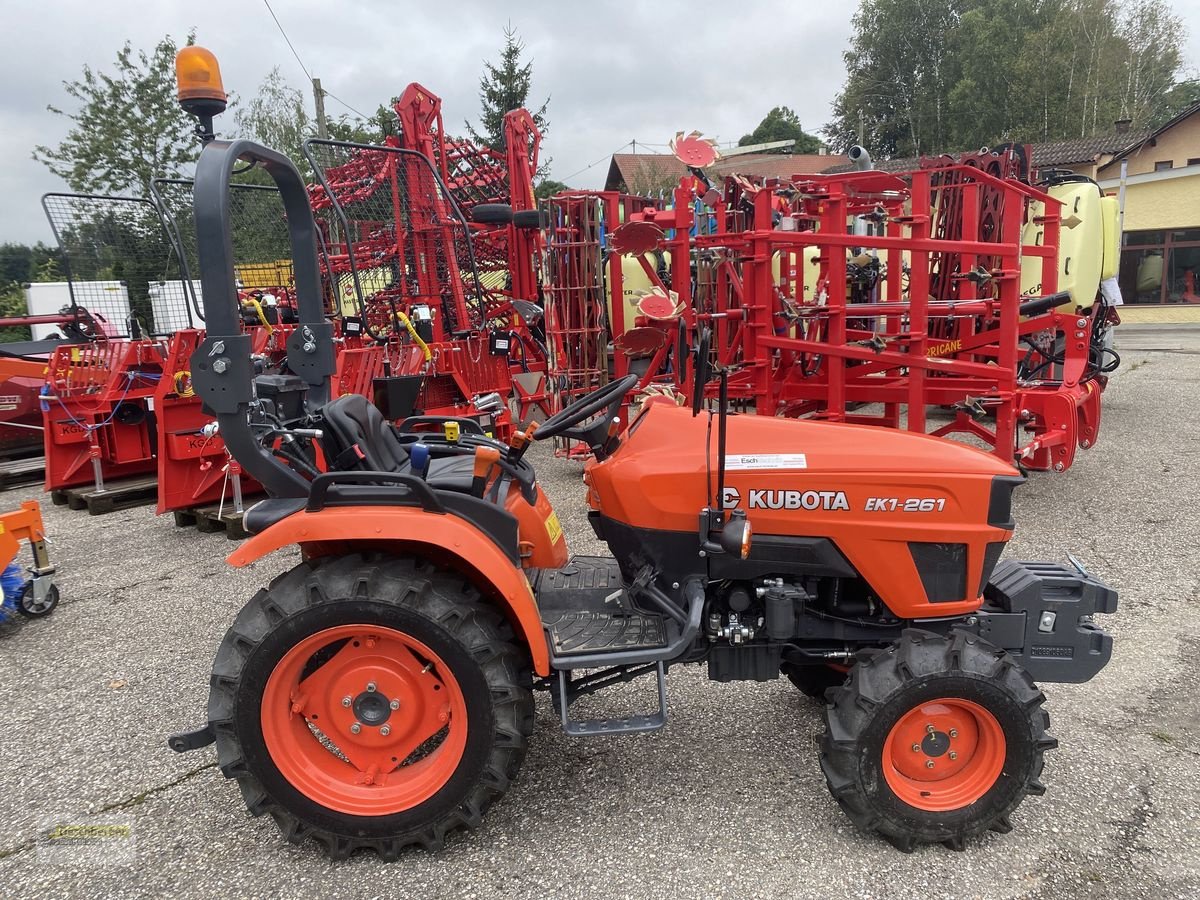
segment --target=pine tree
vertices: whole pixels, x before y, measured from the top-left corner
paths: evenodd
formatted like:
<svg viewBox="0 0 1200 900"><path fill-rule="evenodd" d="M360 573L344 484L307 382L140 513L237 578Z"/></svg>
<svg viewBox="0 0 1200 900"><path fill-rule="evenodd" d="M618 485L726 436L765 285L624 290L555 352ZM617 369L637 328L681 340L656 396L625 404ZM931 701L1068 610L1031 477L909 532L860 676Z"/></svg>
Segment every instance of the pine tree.
<svg viewBox="0 0 1200 900"><path fill-rule="evenodd" d="M508 112L526 105L531 86L532 62L521 63L525 45L517 35L516 29L509 23L504 30L505 42L498 65L484 60L484 73L480 81L480 131L467 122L466 127L473 141L499 151L504 151L503 117ZM549 101L549 96L536 111L531 110L535 122L544 135L547 129L546 111Z"/></svg>

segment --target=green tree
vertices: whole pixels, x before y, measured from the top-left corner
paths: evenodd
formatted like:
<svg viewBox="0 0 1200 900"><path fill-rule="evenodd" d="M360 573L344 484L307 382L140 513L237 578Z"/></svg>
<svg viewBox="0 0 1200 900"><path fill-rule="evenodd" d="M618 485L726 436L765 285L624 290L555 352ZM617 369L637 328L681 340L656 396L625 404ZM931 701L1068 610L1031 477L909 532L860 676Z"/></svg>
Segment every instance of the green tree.
<svg viewBox="0 0 1200 900"><path fill-rule="evenodd" d="M380 104L373 116L366 120L344 114L334 121L328 122L328 130L331 138L335 140L368 144L382 144L388 137L399 137L399 125L393 106L398 98L393 98L388 105Z"/></svg>
<svg viewBox="0 0 1200 900"><path fill-rule="evenodd" d="M57 247L51 247L39 242L33 246L11 243L0 244L0 284L15 283L19 285L37 280L37 274L48 260L58 260L60 253Z"/></svg>
<svg viewBox="0 0 1200 900"><path fill-rule="evenodd" d="M1151 127L1158 127L1177 115L1200 103L1200 79L1190 79L1176 83L1166 93L1156 115L1150 121Z"/></svg>
<svg viewBox="0 0 1200 900"><path fill-rule="evenodd" d="M0 283L0 315L7 318L27 315L28 311L26 299L22 284L17 282ZM29 340L31 336L31 330L27 325L0 329L0 343L25 340Z"/></svg>
<svg viewBox="0 0 1200 900"><path fill-rule="evenodd" d="M821 145L819 138L804 131L800 119L793 110L785 106L777 106L771 110L751 133L742 136L738 142L739 146L744 146L792 139L796 142L792 149L793 153L817 153Z"/></svg>
<svg viewBox="0 0 1200 900"><path fill-rule="evenodd" d="M1128 117L1139 128L1159 117L1180 66L1183 25L1165 0L863 0L854 16L854 35L844 55L848 76L834 103L834 118L824 130L833 143L844 147L860 137L880 157L926 154L994 145L1003 140L1045 141L1088 136L1111 131L1116 118Z"/></svg>
<svg viewBox="0 0 1200 900"><path fill-rule="evenodd" d="M480 81L480 129L478 130L468 122L466 126L469 134L476 143L500 151L504 151L503 116L510 111L527 106L532 80L532 62L521 63L524 45L510 24L504 29L505 42L498 65L484 60L484 73ZM535 122L544 135L549 125L546 118L549 96L536 111L531 110Z"/></svg>
<svg viewBox="0 0 1200 900"><path fill-rule="evenodd" d="M257 94L236 111L235 120L238 134L286 154L299 165L303 165L302 143L314 134L314 127L305 107L303 93L288 84L277 65L267 75L259 87Z"/></svg>
<svg viewBox="0 0 1200 900"><path fill-rule="evenodd" d="M74 123L58 147L36 146L32 156L66 181L73 190L84 192L137 192L144 197L154 176L179 175L199 154L192 120L179 108L175 97L174 60L177 47L174 39L167 35L150 52L133 50L128 41L118 53L114 68L107 73L84 66L81 79L63 83L68 95L79 105L70 113L51 104L48 109ZM189 33L186 44L194 44L194 33Z"/></svg>
<svg viewBox="0 0 1200 900"><path fill-rule="evenodd" d="M570 190L569 186L563 182L548 178L544 178L536 183L534 191L536 199L546 199L562 192Z"/></svg>

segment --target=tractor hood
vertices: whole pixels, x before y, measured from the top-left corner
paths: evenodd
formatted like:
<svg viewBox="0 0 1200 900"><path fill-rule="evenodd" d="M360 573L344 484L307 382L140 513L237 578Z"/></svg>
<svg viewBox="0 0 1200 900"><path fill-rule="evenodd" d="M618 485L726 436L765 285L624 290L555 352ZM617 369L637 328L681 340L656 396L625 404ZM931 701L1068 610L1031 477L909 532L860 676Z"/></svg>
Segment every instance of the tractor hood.
<svg viewBox="0 0 1200 900"><path fill-rule="evenodd" d="M756 536L827 537L882 596L890 594L882 585L914 567L913 544L962 547L969 573L983 573L988 545L1002 545L1011 535L1010 494L1022 479L1013 467L984 452L946 439L882 428L736 414L728 422L724 507L745 509ZM717 422L663 401L651 401L633 423L623 443L611 457L588 468L589 504L604 518L642 532L697 532L700 510L712 503L717 484ZM977 602L977 574L954 603ZM925 597L897 598L894 608L924 605Z"/></svg>

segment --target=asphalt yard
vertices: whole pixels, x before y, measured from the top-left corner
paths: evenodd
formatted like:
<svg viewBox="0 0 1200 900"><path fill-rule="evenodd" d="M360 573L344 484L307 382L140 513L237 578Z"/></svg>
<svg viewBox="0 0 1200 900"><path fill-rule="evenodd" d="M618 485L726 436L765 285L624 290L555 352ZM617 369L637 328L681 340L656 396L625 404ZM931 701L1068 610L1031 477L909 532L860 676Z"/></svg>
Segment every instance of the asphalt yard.
<svg viewBox="0 0 1200 900"><path fill-rule="evenodd" d="M282 551L242 571L222 561L232 545L222 536L175 528L146 507L95 517L44 504L64 601L49 619L0 627L0 892L7 897L635 897L1193 898L1200 895L1200 424L1200 343L1194 330L1125 326L1117 338L1124 362L1105 395L1101 440L1064 475L1035 475L1016 494L1017 531L1008 554L1064 561L1068 551L1120 591L1120 609L1102 622L1115 636L1114 660L1091 684L1046 686L1057 749L1047 755L1046 794L1019 807L1011 834L990 834L957 853L935 845L907 855L854 829L827 793L813 741L822 730L820 708L787 683L711 684L702 668L672 669L668 683L670 722L664 730L641 736L583 739L565 737L545 695L538 696L538 723L524 767L508 795L489 812L480 831L454 837L440 854L411 850L391 865L369 855L331 863L313 847L286 844L270 821L248 816L235 784L221 777L212 747L181 756L166 749L165 735L203 722L212 654L235 613L260 585L295 562L295 551ZM580 464L542 456L539 468L576 553L602 552L585 522ZM103 826L97 852L56 854L38 835L53 826ZM651 685L632 684L590 700L597 714L636 710L652 701ZM0 495L4 509L40 492L26 488Z"/></svg>

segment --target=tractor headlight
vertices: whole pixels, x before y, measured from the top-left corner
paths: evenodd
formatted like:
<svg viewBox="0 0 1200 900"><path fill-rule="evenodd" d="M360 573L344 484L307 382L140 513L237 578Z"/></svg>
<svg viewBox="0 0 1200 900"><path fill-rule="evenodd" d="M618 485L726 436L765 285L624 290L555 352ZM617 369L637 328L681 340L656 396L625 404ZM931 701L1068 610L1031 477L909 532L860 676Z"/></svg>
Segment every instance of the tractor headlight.
<svg viewBox="0 0 1200 900"><path fill-rule="evenodd" d="M752 538L752 527L743 510L735 510L730 513L730 518L721 531L719 542L720 546L726 553L741 559L747 559L750 553Z"/></svg>

